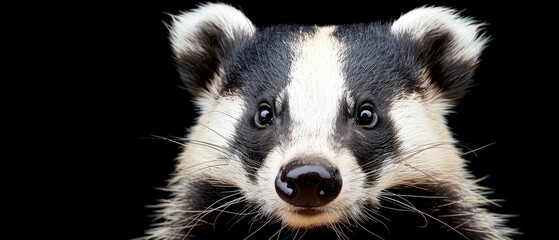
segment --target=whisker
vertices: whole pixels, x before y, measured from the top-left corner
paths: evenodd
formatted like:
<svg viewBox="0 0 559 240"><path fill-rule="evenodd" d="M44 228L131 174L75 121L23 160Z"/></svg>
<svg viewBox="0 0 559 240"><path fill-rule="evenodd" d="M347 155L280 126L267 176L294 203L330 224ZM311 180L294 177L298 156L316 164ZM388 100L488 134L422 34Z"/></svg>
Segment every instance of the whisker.
<svg viewBox="0 0 559 240"><path fill-rule="evenodd" d="M423 212L418 209L414 206L413 205L409 205L401 201L386 196L382 199L384 199L402 207L406 208L405 209L401 209L398 211L411 212L416 212L420 214L423 218L425 222L425 228L428 224L428 221ZM389 209L389 207L383 206L385 208ZM396 210L398 209L393 209Z"/></svg>
<svg viewBox="0 0 559 240"><path fill-rule="evenodd" d="M222 201L229 198L239 195L241 193L236 193L238 194L233 194L225 196L211 204L207 207L201 213L191 216L192 220L190 220L187 224L187 226L191 225L194 221L194 225L196 225L201 221L202 221L204 217L213 212L222 208L226 208L233 204L240 202L242 200L244 200L244 196L239 197L224 203L219 206L215 208L212 207L217 204L218 204ZM189 230L186 234L185 239L187 235L188 236L193 229L191 226ZM185 229L188 227L185 227L180 230Z"/></svg>
<svg viewBox="0 0 559 240"><path fill-rule="evenodd" d="M249 238L255 234L259 231L261 230L272 221L272 218L271 218L266 222L259 228L252 233L250 234L246 237L243 239L245 240Z"/></svg>
<svg viewBox="0 0 559 240"><path fill-rule="evenodd" d="M195 144L199 146L204 146L215 150L227 156L231 155L230 151L233 151L237 155L248 161L248 166L252 168L257 168L257 162L251 159L248 154L235 148L228 148L225 146L221 146L216 144L194 139L182 139L183 142ZM228 142L232 142L240 144L236 139L230 139L224 136L214 129L204 124L199 125L202 126L211 131ZM153 137L171 142L179 145L184 147L188 146L186 144L173 139L155 135ZM229 160L238 161L238 159L234 157L230 158L226 158ZM264 151L255 151L261 153ZM225 112L224 114L228 115Z"/></svg>
<svg viewBox="0 0 559 240"><path fill-rule="evenodd" d="M415 148L404 153L400 156L399 157L394 159L393 161L397 163L398 162L402 162L411 158L424 151L438 148L442 148L442 146L447 146L453 144L450 142L433 142L435 143L430 143L419 145ZM349 171L354 171L358 169L366 169L369 165L376 164L376 162L372 161L357 167Z"/></svg>
<svg viewBox="0 0 559 240"><path fill-rule="evenodd" d="M270 240L275 236L277 235L277 236L276 240L279 240L281 235L281 231L283 230L285 226L282 225L279 229L279 230L274 233L270 238L267 239Z"/></svg>
<svg viewBox="0 0 559 240"><path fill-rule="evenodd" d="M241 209L240 214L241 217L237 218L237 220L231 224L230 229L235 225L239 223L246 217L252 215L254 215L260 212L259 211L258 209L250 209L254 207L252 207L247 205ZM230 223L233 219L227 222ZM248 212L248 213L245 212L249 211Z"/></svg>
<svg viewBox="0 0 559 240"><path fill-rule="evenodd" d="M212 111L207 112L210 113L220 113L229 117L234 120L238 122L240 122L242 121L225 112L221 111L214 110Z"/></svg>
<svg viewBox="0 0 559 240"><path fill-rule="evenodd" d="M469 151L461 154L461 156L467 155L471 153L472 153L476 156L474 157L478 157L477 153L475 152L485 148L489 147L496 144L496 142L492 142L494 143L490 143L485 145L481 147L479 147L475 149L469 149Z"/></svg>
<svg viewBox="0 0 559 240"><path fill-rule="evenodd" d="M387 217L382 215L383 214L378 213L373 209L365 205L365 213L370 217L382 224L384 225L384 222L379 219L378 219L371 215L369 214L374 214L382 218L387 221L391 221ZM387 230L389 230L387 226L385 224L385 228L386 226Z"/></svg>
<svg viewBox="0 0 559 240"><path fill-rule="evenodd" d="M361 228L359 229L361 229L380 239L383 240L385 239L383 238L379 235L374 233L368 229L364 227L358 222L355 223ZM383 222L382 224L388 229L388 228Z"/></svg>
<svg viewBox="0 0 559 240"><path fill-rule="evenodd" d="M308 230L305 230L303 233L298 239L299 240L303 239L304 237L308 232Z"/></svg>
<svg viewBox="0 0 559 240"><path fill-rule="evenodd" d="M225 147L215 144L199 140L191 139L185 139L182 141L184 141L188 143L192 143L200 146L204 146L215 150L225 154L227 155L230 154L224 150L228 150ZM168 141L179 145L187 148L187 144L180 142L179 141L164 137L155 135L152 136L155 137L155 138Z"/></svg>
<svg viewBox="0 0 559 240"><path fill-rule="evenodd" d="M337 228L335 224L331 224L331 227L329 228L332 228L334 232L338 239L339 240L345 239L342 232L338 229Z"/></svg>
<svg viewBox="0 0 559 240"><path fill-rule="evenodd" d="M427 226L428 222L426 218L427 217L436 221L440 223L449 228L449 231L453 231L457 233L466 239L470 239L469 238L459 231L458 231L456 227L453 227L447 223L443 221L438 218L431 215L418 209L412 205L407 204L392 198L385 196L384 200L385 199L403 207L405 207L416 212L422 216L425 220L426 221L426 225L424 226ZM397 197L400 195L393 193L392 193L390 193ZM387 206L383 206L381 207L385 207Z"/></svg>
<svg viewBox="0 0 559 240"><path fill-rule="evenodd" d="M428 199L448 199L448 197L444 196L437 196L423 195L419 195L403 194L398 194L398 196L403 197L421 198Z"/></svg>
<svg viewBox="0 0 559 240"><path fill-rule="evenodd" d="M412 166L411 165L406 163L406 164L403 165L407 167L408 167L421 173L430 178L436 183L440 183L439 180L434 177L426 172L421 170L416 167Z"/></svg>

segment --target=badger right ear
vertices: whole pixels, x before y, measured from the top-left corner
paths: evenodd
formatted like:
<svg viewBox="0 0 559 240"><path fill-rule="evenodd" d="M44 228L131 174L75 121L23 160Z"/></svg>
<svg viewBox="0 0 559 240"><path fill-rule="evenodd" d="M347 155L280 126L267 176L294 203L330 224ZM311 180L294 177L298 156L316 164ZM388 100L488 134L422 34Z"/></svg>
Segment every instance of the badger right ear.
<svg viewBox="0 0 559 240"><path fill-rule="evenodd" d="M443 7L420 7L406 13L393 23L391 30L396 37L411 44L417 53L417 59L422 66L421 80L434 92L451 104L455 104L471 84L474 71L477 66L479 58L489 39L482 30L484 24L467 17L462 17L457 10Z"/></svg>
<svg viewBox="0 0 559 240"><path fill-rule="evenodd" d="M233 48L254 34L255 28L251 22L243 13L231 6L219 3L200 5L198 8L188 12L184 12L177 16L173 16L173 22L170 28L170 38L181 78L185 83L190 93L196 97L198 102L215 98L219 92L222 82L220 75L224 58L231 52Z"/></svg>

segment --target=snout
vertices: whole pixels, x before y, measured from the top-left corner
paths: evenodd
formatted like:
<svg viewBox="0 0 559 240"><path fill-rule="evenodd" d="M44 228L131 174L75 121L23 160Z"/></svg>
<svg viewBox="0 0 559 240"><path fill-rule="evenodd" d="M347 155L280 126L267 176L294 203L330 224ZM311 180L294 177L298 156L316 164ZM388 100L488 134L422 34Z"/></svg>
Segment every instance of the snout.
<svg viewBox="0 0 559 240"><path fill-rule="evenodd" d="M343 182L339 170L330 164L326 159L313 157L313 158L296 159L291 161L280 170L275 181L275 188L277 193L282 200L294 206L299 207L311 208L323 206L333 201L339 194L341 190Z"/></svg>

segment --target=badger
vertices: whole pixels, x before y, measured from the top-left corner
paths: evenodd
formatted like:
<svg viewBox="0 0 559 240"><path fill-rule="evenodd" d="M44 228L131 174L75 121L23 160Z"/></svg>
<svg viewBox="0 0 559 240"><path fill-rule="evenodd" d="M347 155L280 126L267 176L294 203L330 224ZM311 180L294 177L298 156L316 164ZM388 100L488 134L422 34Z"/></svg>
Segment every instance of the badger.
<svg viewBox="0 0 559 240"><path fill-rule="evenodd" d="M483 29L484 24L449 7L422 6L403 14L394 21L326 26L280 25L258 28L238 9L224 3L207 3L172 17L169 36L179 74L191 94L199 115L185 139L181 139L182 151L177 158L176 170L169 181L169 198L161 201L158 211L158 220L143 238L156 240L211 239L474 239L499 240L510 239L517 232L508 225L506 216L489 211L488 189L481 186L467 167L463 155L445 119L471 84L482 51L490 39Z"/></svg>

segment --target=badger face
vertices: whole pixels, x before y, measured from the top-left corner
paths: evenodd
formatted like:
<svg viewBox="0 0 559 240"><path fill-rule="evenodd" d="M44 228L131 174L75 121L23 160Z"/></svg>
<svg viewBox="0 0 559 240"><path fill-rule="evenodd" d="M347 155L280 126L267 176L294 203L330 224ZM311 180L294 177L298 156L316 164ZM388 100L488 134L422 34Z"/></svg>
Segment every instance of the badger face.
<svg viewBox="0 0 559 240"><path fill-rule="evenodd" d="M171 40L180 73L196 102L200 115L186 140L172 185L173 198L165 204L163 225L153 235L165 240L178 236L194 238L224 236L246 238L258 235L269 237L292 237L301 230L314 232L324 237L327 228L331 237L350 234L342 229L361 228L370 237L389 233L385 212L387 202L405 211L429 215L453 231L461 222L442 219L418 208L396 192L400 189L412 189L433 194L429 199L444 198L449 202L467 202L459 207L467 214L474 211L485 202L463 166L463 162L446 125L444 116L467 87L487 38L479 35L478 25L470 19L459 17L454 10L436 7L415 9L390 24L361 24L334 26L301 26L287 25L258 29L238 10L223 4L210 4L174 17L171 33ZM487 231L500 225L499 219L481 210L485 214L471 217L477 220L461 224L477 231ZM506 239L500 230L494 230L494 239ZM371 230L379 226L387 229L382 233ZM469 230L457 230L459 235L465 236ZM234 229L243 229L236 237Z"/></svg>

